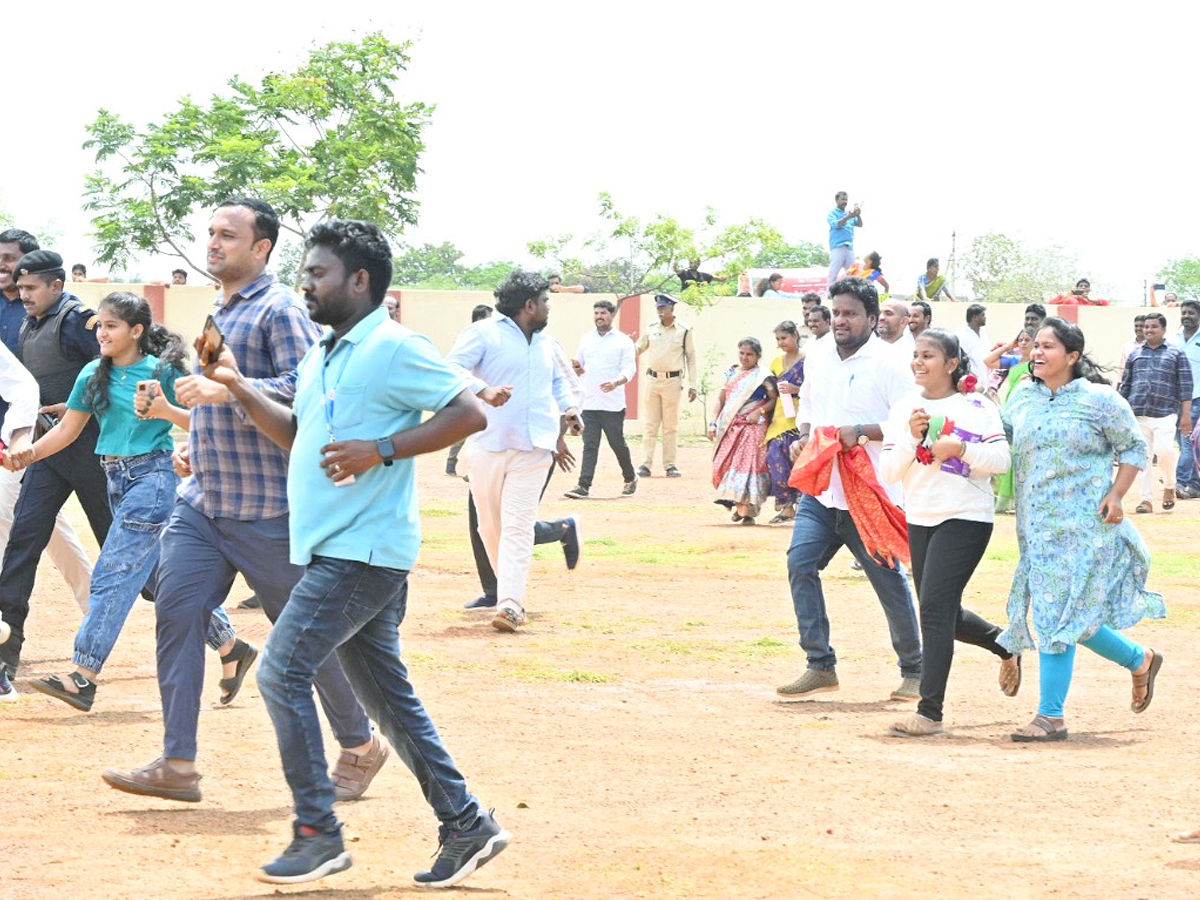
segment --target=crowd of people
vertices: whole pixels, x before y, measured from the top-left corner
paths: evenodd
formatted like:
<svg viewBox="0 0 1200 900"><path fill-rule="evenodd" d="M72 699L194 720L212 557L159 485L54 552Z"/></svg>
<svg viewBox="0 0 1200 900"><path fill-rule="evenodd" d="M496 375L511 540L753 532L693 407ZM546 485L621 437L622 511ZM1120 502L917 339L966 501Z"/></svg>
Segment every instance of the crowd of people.
<svg viewBox="0 0 1200 900"><path fill-rule="evenodd" d="M433 888L454 885L504 850L512 837L470 790L410 683L397 638L420 540L413 457L451 448L446 472L468 478L470 536L484 594L466 607L490 611L492 628L509 635L527 625L533 545L558 541L569 569L580 559L579 517L539 521L538 507L553 472L577 465L565 437L582 435L582 459L570 499L591 497L603 436L616 459L625 498L652 474L660 434L662 473L677 479L679 406L698 396L696 336L669 293L655 295L656 320L634 341L617 327L618 307L601 296L573 357L547 331L551 294L583 292L533 272L513 271L442 358L428 339L399 324L399 304L389 296L392 251L378 227L359 221L325 221L310 232L300 298L266 270L280 230L274 210L261 200L237 196L212 211L206 267L221 289L191 365L183 339L153 322L145 299L118 290L92 310L67 291L62 257L17 228L0 232L0 437L5 445L0 526L8 525L0 577L0 701L14 700L39 559L48 552L85 613L75 638L72 671L29 680L31 688L86 713L97 703L98 681L138 594L154 600L163 743L152 763L102 773L108 786L128 793L182 802L201 801L197 736L206 644L220 655L220 704L234 701L254 665L295 807L291 843L256 875L270 883L299 883L340 872L352 865L333 802L361 798L393 750L414 774L439 825L436 860L413 879ZM708 423L715 499L740 525L755 526L772 502L772 525L791 524L786 568L805 669L775 693L783 701L803 700L841 688L821 575L841 547L848 548L882 606L901 679L889 699L917 704L890 732L916 738L941 734L955 640L981 647L998 658L1000 691L1019 694L1025 653L1037 651L1040 689L1033 721L1011 733L1017 742L1063 741L1075 650L1080 644L1131 672L1131 711L1149 708L1164 655L1121 633L1143 619L1165 617L1163 597L1146 588L1150 556L1121 503L1143 471L1141 512L1153 512L1151 453L1162 470L1162 508L1200 491L1189 439L1200 351L1200 303L1184 301L1179 338L1168 342L1162 314L1140 315L1115 388L1088 356L1080 328L1033 303L1012 340L993 344L986 335L986 308L971 304L957 333L933 325L933 301L952 298L933 258L909 302L889 298L877 252L855 261L852 240L863 213L840 192L829 217L832 262L827 296L802 294L803 323L780 321L770 363L759 339L743 337ZM963 594L988 545L997 512L1015 511L1019 553L1003 628L962 607ZM222 608L237 573L243 575L273 626L262 650L239 637ZM642 463L636 467L624 435L626 385L640 375L644 383ZM101 551L94 569L60 510L71 493L77 496ZM326 766L318 702L341 748L332 769ZM704 280L695 260L678 277Z"/></svg>

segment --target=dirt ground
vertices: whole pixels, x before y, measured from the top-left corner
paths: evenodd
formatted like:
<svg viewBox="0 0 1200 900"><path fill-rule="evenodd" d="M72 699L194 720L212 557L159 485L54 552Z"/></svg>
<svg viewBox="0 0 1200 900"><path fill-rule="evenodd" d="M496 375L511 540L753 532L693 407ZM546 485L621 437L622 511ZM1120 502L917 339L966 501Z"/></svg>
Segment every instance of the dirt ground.
<svg viewBox="0 0 1200 900"><path fill-rule="evenodd" d="M1153 706L1144 716L1129 712L1129 674L1082 650L1068 708L1071 740L1057 745L1016 745L1007 736L1031 717L1037 695L1037 662L1029 657L1020 697L1002 697L992 656L964 647L952 672L946 714L950 735L921 741L888 736L887 726L910 708L885 700L899 678L878 603L843 551L825 578L842 689L811 702L781 704L773 691L803 669L784 571L787 527L742 528L711 502L708 449L697 444L681 452L682 479L646 478L634 498L620 499L617 467L604 449L592 500L562 500L573 479L557 473L547 493L543 516L581 513L585 557L576 571L566 572L558 546L539 547L531 581L529 626L516 636L496 633L485 614L461 609L479 593L466 538L466 484L442 475L442 457L419 461L426 544L413 578L402 644L413 678L471 788L515 836L508 850L460 887L472 897L544 898L1171 898L1200 896L1200 847L1170 844L1168 834L1200 823L1200 678L1193 663L1200 627L1193 573L1200 501L1181 502L1173 513L1134 517L1156 556L1151 584L1166 595L1171 617L1131 632L1166 655ZM0 895L9 900L36 898L242 898L282 894L377 900L420 894L410 879L436 848L436 825L410 774L392 759L363 801L342 806L354 868L324 881L280 890L254 881L251 872L285 847L291 810L273 735L253 678L231 708L216 708L218 669L212 659L201 724L202 803L177 804L118 793L100 782L102 768L140 766L160 753L161 719L154 673L153 608L139 601L102 678L95 711L84 715L22 686L31 676L66 671L78 615L49 563L39 577L16 703L0 706ZM1016 550L1012 519L1005 517L968 595L967 606L1000 621ZM241 635L259 644L268 632L260 612L231 609Z"/></svg>

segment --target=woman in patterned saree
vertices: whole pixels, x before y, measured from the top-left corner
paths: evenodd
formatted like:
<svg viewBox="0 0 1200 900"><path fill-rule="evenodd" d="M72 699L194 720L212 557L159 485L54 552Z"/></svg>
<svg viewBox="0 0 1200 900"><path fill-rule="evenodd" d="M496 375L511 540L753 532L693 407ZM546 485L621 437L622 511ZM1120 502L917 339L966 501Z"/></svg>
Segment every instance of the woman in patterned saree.
<svg viewBox="0 0 1200 900"><path fill-rule="evenodd" d="M764 441L777 393L770 370L759 366L763 348L758 340L748 337L738 343L739 366L733 370L720 394L714 420L709 424L708 436L716 445L713 467L713 484L719 495L714 502L733 510L733 521L754 526L762 502L770 495Z"/></svg>
<svg viewBox="0 0 1200 900"><path fill-rule="evenodd" d="M1012 653L1035 647L1027 619L1031 608L1039 653L1040 702L1033 722L1012 734L1013 741L1037 742L1067 739L1064 707L1072 676L1076 643L1132 672L1132 712L1141 713L1150 705L1163 654L1135 643L1119 632L1145 618L1163 618L1166 613L1161 595L1145 589L1150 557L1137 531L1123 518L1122 499L1147 461L1147 447L1129 404L1110 387L1084 352L1084 336L1076 325L1052 316L1038 330L1031 353L1031 381L1017 386L1001 416L1010 432L1017 505L1017 533L1020 556L1008 601L1009 626L998 641Z"/></svg>

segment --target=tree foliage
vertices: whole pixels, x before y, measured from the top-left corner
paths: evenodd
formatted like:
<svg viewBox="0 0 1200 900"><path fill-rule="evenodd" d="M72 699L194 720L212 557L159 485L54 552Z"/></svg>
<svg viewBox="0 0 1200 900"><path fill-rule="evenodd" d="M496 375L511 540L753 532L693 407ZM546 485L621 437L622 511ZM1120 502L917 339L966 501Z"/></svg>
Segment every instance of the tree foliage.
<svg viewBox="0 0 1200 900"><path fill-rule="evenodd" d="M780 232L758 219L722 226L714 209L707 209L701 225L691 228L662 213L647 221L620 212L608 192L599 194L601 231L580 241L568 234L528 243L529 254L558 267L566 283L581 281L597 291L612 293L620 297L680 288L674 269L687 267L689 261L698 259L701 269L732 283L691 284L678 295L692 306L705 306L718 296L732 294L738 274L769 248L785 247Z"/></svg>
<svg viewBox="0 0 1200 900"><path fill-rule="evenodd" d="M1046 293L1059 293L1074 283L1075 258L1058 246L1032 247L1000 233L989 233L973 239L969 255L962 263L962 270L971 284L975 297L981 301L1004 303L1027 303L1042 300Z"/></svg>
<svg viewBox="0 0 1200 900"><path fill-rule="evenodd" d="M493 261L470 267L462 265L460 261L464 254L452 243L444 241L441 245L425 244L419 247L401 245L393 264L393 285L413 289L440 290L495 290L518 264L505 261Z"/></svg>
<svg viewBox="0 0 1200 900"><path fill-rule="evenodd" d="M1159 273L1159 278L1165 284L1168 291L1176 293L1180 299L1200 300L1200 257L1185 257L1169 260Z"/></svg>
<svg viewBox="0 0 1200 900"><path fill-rule="evenodd" d="M759 269L772 268L805 268L815 266L827 267L830 262L829 250L818 243L802 242L795 245L782 244L766 247L751 261L750 267Z"/></svg>
<svg viewBox="0 0 1200 900"><path fill-rule="evenodd" d="M335 42L316 48L295 72L267 74L257 86L234 76L228 83L229 93L203 104L186 97L159 122L140 130L103 108L89 127L85 147L95 151L98 169L86 179L86 209L92 212L98 261L122 267L136 251L177 256L197 271L204 272L187 254L194 239L188 221L195 211L211 208L230 196L247 195L265 199L278 210L282 227L303 241L312 225L325 218L361 218L395 234L416 221L415 190L423 129L433 108L421 103L402 104L394 96L393 86L409 61L408 44L396 44L375 33L358 42Z"/></svg>

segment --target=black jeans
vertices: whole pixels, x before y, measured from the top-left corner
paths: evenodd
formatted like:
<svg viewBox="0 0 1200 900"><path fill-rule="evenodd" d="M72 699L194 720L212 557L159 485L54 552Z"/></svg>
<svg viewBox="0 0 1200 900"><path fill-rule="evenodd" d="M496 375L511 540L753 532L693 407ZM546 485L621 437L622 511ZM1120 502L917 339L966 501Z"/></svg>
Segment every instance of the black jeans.
<svg viewBox="0 0 1200 900"><path fill-rule="evenodd" d="M481 537L478 532L478 517L472 494L468 493L468 503L469 529L473 554L484 595L493 600L497 598L497 577L490 563ZM562 541L564 520L537 520L534 527L534 545ZM553 461L542 489L543 496L555 469Z"/></svg>
<svg viewBox="0 0 1200 900"><path fill-rule="evenodd" d="M616 457L625 483L634 482L636 475L629 449L624 436L623 429L626 411L582 410L582 417L584 425L582 461L578 481L578 485L586 489L592 484L597 461L602 433Z"/></svg>
<svg viewBox="0 0 1200 900"><path fill-rule="evenodd" d="M924 647L918 713L934 721L942 721L944 697L953 656L955 640L982 647L1002 658L1009 658L1012 654L996 642L1001 629L962 607L962 593L986 549L993 529L992 523L951 519L931 527L908 524L914 584L918 594L920 626Z"/></svg>

